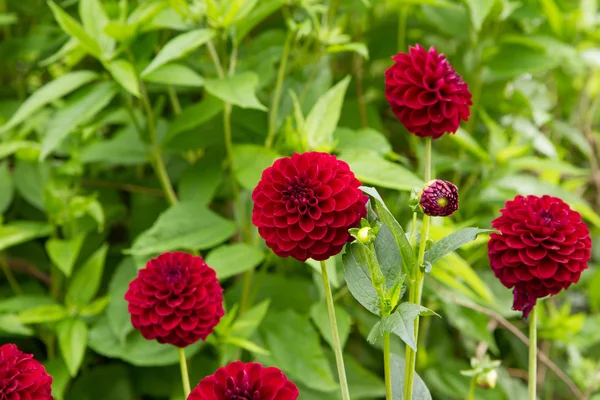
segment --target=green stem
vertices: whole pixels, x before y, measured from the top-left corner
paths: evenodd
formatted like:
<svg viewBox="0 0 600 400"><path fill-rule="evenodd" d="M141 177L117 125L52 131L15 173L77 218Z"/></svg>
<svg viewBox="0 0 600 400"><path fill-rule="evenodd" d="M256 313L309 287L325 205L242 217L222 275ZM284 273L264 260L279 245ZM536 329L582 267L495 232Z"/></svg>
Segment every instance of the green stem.
<svg viewBox="0 0 600 400"><path fill-rule="evenodd" d="M332 333L333 343L340 385L342 397L342 400L350 400L348 385L346 376L342 349L338 331L334 305L333 296L328 277L325 260L320 262L325 295L328 309L330 325Z"/></svg>
<svg viewBox="0 0 600 400"><path fill-rule="evenodd" d="M175 90L172 86L168 86L167 90L172 107L175 114L177 116L181 113L182 109L177 94Z"/></svg>
<svg viewBox="0 0 600 400"><path fill-rule="evenodd" d="M181 371L184 394L185 398L187 398L191 391L191 389L187 364L186 357L184 352L184 348L178 348L179 354L180 369Z"/></svg>
<svg viewBox="0 0 600 400"><path fill-rule="evenodd" d="M471 380L470 386L469 393L467 400L473 400L475 399L476 383L476 375L474 375Z"/></svg>
<svg viewBox="0 0 600 400"><path fill-rule="evenodd" d="M281 96L281 91L285 74L288 57L294 35L292 31L289 31L285 42L279 67L278 74L269 117L268 132L265 144L265 148L271 148L272 146L276 131L276 127L278 114L278 110Z"/></svg>
<svg viewBox="0 0 600 400"><path fill-rule="evenodd" d="M147 117L147 123L154 160L154 169L167 199L171 205L175 205L178 201L167 172L166 167L161 152L156 132L154 114L145 88L141 80L139 83L141 98Z"/></svg>
<svg viewBox="0 0 600 400"><path fill-rule="evenodd" d="M393 400L392 389L391 364L391 356L390 333L385 331L383 338L384 367L385 382L386 390L386 400Z"/></svg>
<svg viewBox="0 0 600 400"><path fill-rule="evenodd" d="M529 400L536 400L537 380L537 322L536 307L534 306L529 316L530 321L529 334L529 363L528 386Z"/></svg>
<svg viewBox="0 0 600 400"><path fill-rule="evenodd" d="M398 16L398 37L397 39L398 51L406 51L406 25L409 8L409 5L401 5Z"/></svg>
<svg viewBox="0 0 600 400"><path fill-rule="evenodd" d="M23 294L23 292L19 284L7 263L4 259L0 259L0 266L12 290L15 294L15 295L19 295Z"/></svg>
<svg viewBox="0 0 600 400"><path fill-rule="evenodd" d="M430 217L427 214L423 216L417 263L414 269L416 277L410 280L410 301L419 305L421 304L424 274L421 267L424 262L425 249L429 234ZM412 393L416 361L416 352L407 345L406 350L404 387L404 399L412 399ZM431 169L432 139L428 137L425 144L425 182L431 181ZM415 344L418 343L420 315L417 315L414 321Z"/></svg>
<svg viewBox="0 0 600 400"><path fill-rule="evenodd" d="M410 242L413 249L414 248L416 244L416 238L417 224L417 220L418 216L417 212L413 212L411 232L410 238Z"/></svg>

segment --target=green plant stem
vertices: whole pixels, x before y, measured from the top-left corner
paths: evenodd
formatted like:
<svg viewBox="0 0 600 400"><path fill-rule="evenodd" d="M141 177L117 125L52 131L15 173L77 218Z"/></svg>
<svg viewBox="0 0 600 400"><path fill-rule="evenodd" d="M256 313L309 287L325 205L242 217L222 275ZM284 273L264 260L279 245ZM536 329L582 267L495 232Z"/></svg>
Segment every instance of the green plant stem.
<svg viewBox="0 0 600 400"><path fill-rule="evenodd" d="M19 284L7 263L4 259L0 259L0 266L11 288L15 295L21 295L23 292Z"/></svg>
<svg viewBox="0 0 600 400"><path fill-rule="evenodd" d="M333 297L328 276L325 260L320 262L325 295L328 309L330 325L331 328L335 355L338 373L341 392L342 396L342 400L350 400L348 385L346 376L342 349L338 331L334 305Z"/></svg>
<svg viewBox="0 0 600 400"><path fill-rule="evenodd" d="M417 263L414 269L415 276L410 280L410 302L420 305L421 301L423 285L424 273L421 268L424 262L425 249L429 234L430 217L427 215L423 216ZM412 393L416 362L416 352L407 345L406 350L405 366L404 389L404 399L412 399ZM425 182L431 181L431 171L432 139L428 137L425 143ZM418 343L419 327L420 318L418 314L414 321L415 343Z"/></svg>
<svg viewBox="0 0 600 400"><path fill-rule="evenodd" d="M528 379L528 386L529 400L536 400L537 380L537 322L536 307L534 306L529 316L530 321L529 332L529 356Z"/></svg>
<svg viewBox="0 0 600 400"><path fill-rule="evenodd" d="M161 152L156 132L154 114L145 88L143 84L139 82L142 103L146 113L148 130L154 159L154 169L167 199L171 205L175 205L178 201L167 172L166 167Z"/></svg>
<svg viewBox="0 0 600 400"><path fill-rule="evenodd" d="M397 39L398 51L406 51L406 25L409 7L408 5L402 5L399 10L398 19L398 37Z"/></svg>
<svg viewBox="0 0 600 400"><path fill-rule="evenodd" d="M191 389L187 364L186 357L184 352L184 348L178 348L179 354L180 369L181 371L184 394L185 398L187 398L191 391Z"/></svg>
<svg viewBox="0 0 600 400"><path fill-rule="evenodd" d="M473 400L475 399L476 383L476 375L474 375L471 380L470 385L469 394L467 398L467 400Z"/></svg>
<svg viewBox="0 0 600 400"><path fill-rule="evenodd" d="M289 31L287 35L282 54L272 101L269 117L268 132L265 144L265 148L271 148L275 137L279 105L281 96L281 92L285 75L287 62L289 55L289 53L294 36L292 31Z"/></svg>
<svg viewBox="0 0 600 400"><path fill-rule="evenodd" d="M168 89L167 89L170 101L174 112L177 117L181 113L182 109L177 94L175 90L172 86L168 86Z"/></svg>
<svg viewBox="0 0 600 400"><path fill-rule="evenodd" d="M383 342L384 364L384 370L386 393L386 400L393 400L392 388L391 365L391 346L390 333L386 331L383 336Z"/></svg>

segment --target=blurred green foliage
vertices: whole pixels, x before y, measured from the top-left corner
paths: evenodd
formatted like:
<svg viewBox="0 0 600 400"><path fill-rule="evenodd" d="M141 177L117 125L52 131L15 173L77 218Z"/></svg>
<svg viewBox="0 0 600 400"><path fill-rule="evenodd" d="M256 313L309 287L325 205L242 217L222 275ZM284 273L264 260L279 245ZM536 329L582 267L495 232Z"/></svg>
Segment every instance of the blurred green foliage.
<svg viewBox="0 0 600 400"><path fill-rule="evenodd" d="M279 156L307 150L331 151L347 162L364 183L378 187L397 220L410 221L409 191L421 183L424 142L406 132L390 111L383 95L383 75L391 56L413 44L432 45L445 54L469 84L474 100L471 119L457 133L434 141L434 176L453 181L460 189L460 209L452 219L435 219L431 233L434 240L466 226L487 227L505 201L518 193L549 194L563 198L585 217L597 245L600 231L599 109L600 89L600 16L598 0L220 0L72 1L0 0L0 267L0 336L41 359L54 377L55 399L182 399L175 349L144 340L131 326L123 297L128 283L148 258L169 250L199 251L216 270L225 288L228 315L207 342L188 347L193 383L238 356L278 366L300 386L303 400L337 398L335 371L316 264L279 259L266 249L250 221L251 192L263 169ZM512 295L493 278L487 259L484 236L435 263L426 283L424 305L444 317L423 319L417 369L435 399L465 399L470 379L461 375L472 357L490 356L502 362L496 389L477 389L477 399L524 399L527 350L517 333L525 325L510 308ZM539 311L541 348L551 361L540 363L541 399L600 399L600 375L600 254L597 249L579 284L555 298L544 301ZM365 340L376 320L351 297L343 281L340 256L330 262L344 344L351 392L356 399L378 399L384 395L379 341L373 347ZM394 336L394 373L401 377L403 344Z"/></svg>

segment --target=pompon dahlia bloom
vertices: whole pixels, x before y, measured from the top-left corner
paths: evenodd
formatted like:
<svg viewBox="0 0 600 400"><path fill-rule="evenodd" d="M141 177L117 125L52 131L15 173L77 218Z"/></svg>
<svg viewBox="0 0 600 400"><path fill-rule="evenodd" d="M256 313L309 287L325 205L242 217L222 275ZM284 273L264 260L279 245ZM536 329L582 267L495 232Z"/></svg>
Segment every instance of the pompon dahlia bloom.
<svg viewBox="0 0 600 400"><path fill-rule="evenodd" d="M130 283L124 298L129 302L128 308L133 326L140 331L143 337L149 340L155 339L160 343L166 343L181 347L185 347L199 340L205 340L224 315L222 289L213 269L208 266L201 257L181 252L169 252L148 261L146 267L140 270L137 277Z"/></svg>
<svg viewBox="0 0 600 400"><path fill-rule="evenodd" d="M470 115L469 108L472 104L471 95L467 85L447 60L443 54L439 54L433 46L427 51L418 44L409 48L409 53L399 53L391 58L396 62L385 73L385 94L392 110L409 132L421 137L438 138L445 133L456 133L461 120L467 121Z"/></svg>
<svg viewBox="0 0 600 400"><path fill-rule="evenodd" d="M264 367L260 364L255 362L245 363L235 361L224 367L219 368L215 373L201 380L188 396L186 400L296 400L299 396L299 391L295 384L287 379L280 369L273 367Z"/></svg>
<svg viewBox="0 0 600 400"><path fill-rule="evenodd" d="M52 400L51 389L52 378L46 371L42 364L33 358L33 355L24 353L18 349L16 345L12 344L0 345L0 400Z"/></svg>
<svg viewBox="0 0 600 400"><path fill-rule="evenodd" d="M424 214L431 216L452 216L458 209L458 189L454 184L448 181L440 180L434 180L427 183L420 193L419 207L420 207Z"/></svg>
<svg viewBox="0 0 600 400"><path fill-rule="evenodd" d="M359 190L360 183L346 163L327 153L315 152L309 152L279 159L270 167L263 171L262 177L252 195L254 203L252 221L267 244L279 257L291 256L301 261L311 258L318 260L325 260L341 251L345 243L351 239L347 229L357 227L361 219L367 215L366 204L368 197Z"/></svg>
<svg viewBox="0 0 600 400"><path fill-rule="evenodd" d="M514 200L506 202L505 208L501 210L501 216L492 221L492 226L501 233L492 233L488 246L488 251L491 267L504 286L510 288L514 287L513 293L514 297L513 309L522 311L525 319L535 305L538 298L556 294L579 280L582 271L586 269L591 255L591 240L589 230L579 214L560 199L546 195L541 197L531 196L517 196Z"/></svg>

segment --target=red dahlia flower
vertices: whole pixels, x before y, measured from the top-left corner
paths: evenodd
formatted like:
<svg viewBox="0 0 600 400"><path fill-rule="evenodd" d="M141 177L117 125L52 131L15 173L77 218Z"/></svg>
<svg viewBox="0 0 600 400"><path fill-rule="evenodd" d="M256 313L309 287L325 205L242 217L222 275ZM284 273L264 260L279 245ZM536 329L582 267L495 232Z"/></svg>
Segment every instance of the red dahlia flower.
<svg viewBox="0 0 600 400"><path fill-rule="evenodd" d="M267 244L279 257L291 256L301 261L311 258L318 260L324 260L339 253L347 241L351 239L347 229L357 227L361 219L367 213L365 205L369 198L358 189L361 184L356 178L346 163L327 153L307 152L276 160L274 164L263 172L262 177L252 195L254 203L252 221Z"/></svg>
<svg viewBox="0 0 600 400"><path fill-rule="evenodd" d="M433 180L425 185L420 194L419 206L424 214L431 216L452 216L454 212L458 210L458 189L454 184L448 181L440 180Z"/></svg>
<svg viewBox="0 0 600 400"><path fill-rule="evenodd" d="M288 380L281 370L274 367L264 367L260 364L252 362L245 364L239 361L235 361L224 367L219 368L214 374L203 379L199 383L189 395L186 400L296 400L299 395L298 389L294 383Z"/></svg>
<svg viewBox="0 0 600 400"><path fill-rule="evenodd" d="M526 318L539 298L556 294L579 280L582 271L586 269L591 255L591 240L589 230L580 215L560 199L546 195L541 197L531 196L517 196L514 200L506 202L505 208L501 210L501 216L492 221L492 226L501 233L492 233L488 246L488 250L491 267L504 286L510 288L514 287L513 293L514 297L513 309L522 311Z"/></svg>
<svg viewBox="0 0 600 400"><path fill-rule="evenodd" d="M23 353L13 344L0 345L0 400L52 400L51 389L52 377L48 375L43 365L33 358L33 355Z"/></svg>
<svg viewBox="0 0 600 400"><path fill-rule="evenodd" d="M455 133L459 126L461 120L467 121L470 115L469 107L472 103L468 86L449 63L443 54L438 54L435 48L431 47L428 52L418 44L409 48L409 53L400 53L391 58L396 62L385 73L385 94L392 110L409 132L422 137L438 138L445 133Z"/></svg>
<svg viewBox="0 0 600 400"><path fill-rule="evenodd" d="M125 298L129 303L128 308L133 326L140 331L143 337L149 340L155 339L160 343L166 343L181 347L185 347L201 339L205 340L224 314L222 291L214 270L208 266L201 257L181 252L174 252L163 254L149 261L145 267L139 271L138 275L129 285Z"/></svg>

